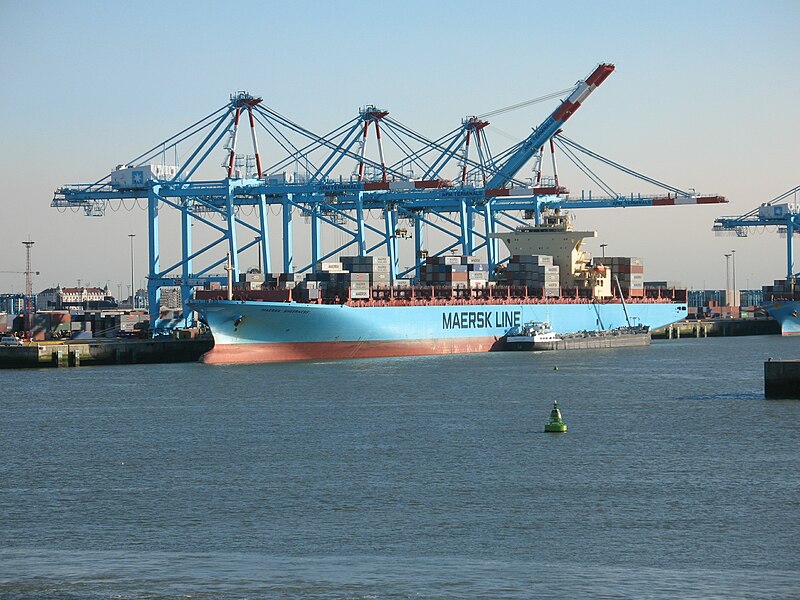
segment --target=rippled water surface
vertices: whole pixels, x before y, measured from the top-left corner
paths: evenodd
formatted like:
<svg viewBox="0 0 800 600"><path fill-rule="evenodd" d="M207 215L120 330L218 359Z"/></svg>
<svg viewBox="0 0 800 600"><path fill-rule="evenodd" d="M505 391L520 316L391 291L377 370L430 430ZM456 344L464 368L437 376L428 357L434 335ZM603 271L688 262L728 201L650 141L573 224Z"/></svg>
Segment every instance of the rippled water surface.
<svg viewBox="0 0 800 600"><path fill-rule="evenodd" d="M461 598L465 597L750 598L800 598L800 401L768 401L763 399L763 361L769 358L800 358L800 340L769 336L654 342L650 348L362 360L279 365L153 365L0 372L0 598ZM554 398L559 400L569 433L542 434Z"/></svg>

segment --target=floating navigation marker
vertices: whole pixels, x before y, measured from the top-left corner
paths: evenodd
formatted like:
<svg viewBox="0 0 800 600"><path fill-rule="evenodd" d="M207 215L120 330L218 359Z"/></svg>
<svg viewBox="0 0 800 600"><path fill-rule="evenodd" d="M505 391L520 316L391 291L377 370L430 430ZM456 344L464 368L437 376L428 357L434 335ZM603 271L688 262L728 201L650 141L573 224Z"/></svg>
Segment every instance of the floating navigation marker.
<svg viewBox="0 0 800 600"><path fill-rule="evenodd" d="M551 411L549 421L545 426L544 432L552 432L563 433L567 431L567 427L562 418L557 401L554 401L553 409Z"/></svg>

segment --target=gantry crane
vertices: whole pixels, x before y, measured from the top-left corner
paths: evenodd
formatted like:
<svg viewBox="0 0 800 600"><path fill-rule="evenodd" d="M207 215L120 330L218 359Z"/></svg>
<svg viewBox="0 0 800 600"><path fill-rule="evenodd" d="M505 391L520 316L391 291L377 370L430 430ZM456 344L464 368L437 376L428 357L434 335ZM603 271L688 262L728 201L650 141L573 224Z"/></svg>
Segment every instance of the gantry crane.
<svg viewBox="0 0 800 600"><path fill-rule="evenodd" d="M569 95L525 140L493 156L483 130L489 123L479 116L465 117L460 126L433 141L393 119L388 111L369 104L353 119L321 136L291 121L245 91L232 95L228 104L128 162L95 183L64 186L55 191L52 207L81 207L87 216L102 216L108 204L146 199L149 231L148 282L151 328L159 328L159 291L162 286L180 286L184 303L190 299L194 288L210 282L224 283L228 277L214 272L227 266L228 255L235 278L240 274L240 253L256 248L264 271L272 272L269 232L270 208L279 211L282 237L282 273L313 271L322 261L345 254L364 255L380 250L390 257L391 279L417 277L426 256L436 256L458 249L465 254L484 253L491 269L502 261L493 235L526 224L525 218L538 221L543 208L582 208L672 205L726 201L720 196L698 196L625 170L668 191L662 196L618 195L606 187L608 197L569 197L567 188L559 185L556 172L552 182L541 179L544 148L558 145L586 172L575 153L580 152L626 170L558 134L568 119L613 71L614 65L602 64L568 91ZM163 267L159 212L164 207L181 213L180 258ZM297 267L293 249L295 219L300 214L309 225L311 261ZM207 158L222 145L225 153L223 179L204 179ZM217 238L198 249L193 243L192 224L206 226ZM250 154L236 153L244 115L250 128ZM257 138L257 130L267 139L277 160L264 166ZM413 266L400 268L400 246L408 238L414 246ZM533 182L518 179L522 167L534 158L537 166ZM322 230L336 232L345 240L323 249ZM374 129L377 159L369 156L370 129ZM383 223L377 227L366 217L379 210ZM426 235L428 228L439 233L444 242L437 243ZM180 152L189 157L180 164L167 158ZM454 165L458 168L453 179L445 178L446 170ZM244 212L248 207L258 218L249 220ZM191 311L185 310L184 325L189 325ZM390 141L393 155L386 151L384 140Z"/></svg>
<svg viewBox="0 0 800 600"><path fill-rule="evenodd" d="M796 186L754 209L740 216L727 216L716 218L712 227L715 234L729 234L747 238L750 229L754 227L765 227L776 228L778 232L786 237L786 280L792 284L800 277L800 273L794 273L793 249L794 235L800 235L800 206L797 202L797 196L800 191L800 186Z"/></svg>

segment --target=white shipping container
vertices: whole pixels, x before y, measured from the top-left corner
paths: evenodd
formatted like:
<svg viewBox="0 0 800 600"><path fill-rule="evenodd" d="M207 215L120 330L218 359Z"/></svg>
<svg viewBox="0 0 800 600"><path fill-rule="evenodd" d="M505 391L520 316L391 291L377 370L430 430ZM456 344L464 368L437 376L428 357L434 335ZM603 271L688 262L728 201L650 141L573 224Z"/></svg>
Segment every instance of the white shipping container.
<svg viewBox="0 0 800 600"><path fill-rule="evenodd" d="M318 270L328 272L341 272L343 269L341 262L322 262L317 264Z"/></svg>
<svg viewBox="0 0 800 600"><path fill-rule="evenodd" d="M244 274L244 280L248 282L264 282L264 274L256 272L252 273L249 272Z"/></svg>
<svg viewBox="0 0 800 600"><path fill-rule="evenodd" d="M371 293L369 289L363 290L351 289L350 294L351 299L368 299L371 297Z"/></svg>

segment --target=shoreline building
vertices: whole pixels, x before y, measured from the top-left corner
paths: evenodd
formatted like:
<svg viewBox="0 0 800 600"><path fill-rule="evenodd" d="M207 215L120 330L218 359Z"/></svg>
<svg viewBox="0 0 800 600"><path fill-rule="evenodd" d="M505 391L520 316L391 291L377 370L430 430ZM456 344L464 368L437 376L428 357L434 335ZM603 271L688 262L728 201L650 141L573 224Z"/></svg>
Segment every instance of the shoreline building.
<svg viewBox="0 0 800 600"><path fill-rule="evenodd" d="M72 308L94 309L107 308L117 308L117 301L110 295L107 285L103 288L95 287L63 287L59 285L55 288L48 288L37 294L37 305L40 310L60 310Z"/></svg>

